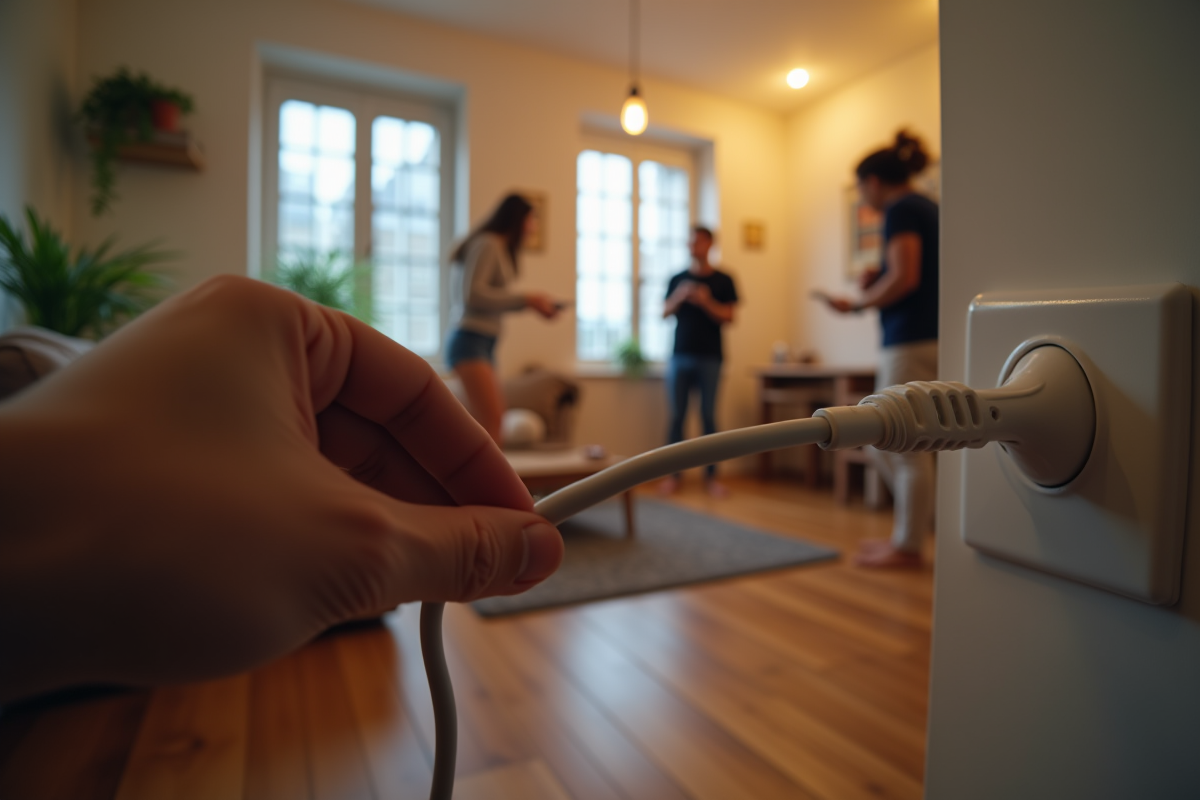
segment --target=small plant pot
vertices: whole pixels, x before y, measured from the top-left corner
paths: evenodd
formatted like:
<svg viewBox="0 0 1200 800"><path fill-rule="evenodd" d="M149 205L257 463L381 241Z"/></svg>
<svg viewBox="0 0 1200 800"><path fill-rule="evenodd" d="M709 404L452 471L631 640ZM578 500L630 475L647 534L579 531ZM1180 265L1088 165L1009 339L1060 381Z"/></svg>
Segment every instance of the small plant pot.
<svg viewBox="0 0 1200 800"><path fill-rule="evenodd" d="M170 100L156 99L151 102L152 123L155 130L171 133L177 133L180 129L180 122L182 115L182 110L179 104Z"/></svg>

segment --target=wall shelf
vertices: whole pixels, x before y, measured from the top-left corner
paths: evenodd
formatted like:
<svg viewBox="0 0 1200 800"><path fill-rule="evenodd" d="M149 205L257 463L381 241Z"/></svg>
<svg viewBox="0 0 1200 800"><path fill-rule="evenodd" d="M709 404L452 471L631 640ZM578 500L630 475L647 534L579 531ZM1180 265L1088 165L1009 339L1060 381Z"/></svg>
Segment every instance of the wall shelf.
<svg viewBox="0 0 1200 800"><path fill-rule="evenodd" d="M137 141L123 145L118 149L117 156L119 160L134 162L159 164L201 171L205 168L205 158L201 145L187 132L174 133L155 131L150 141ZM88 136L93 148L98 142L98 137Z"/></svg>

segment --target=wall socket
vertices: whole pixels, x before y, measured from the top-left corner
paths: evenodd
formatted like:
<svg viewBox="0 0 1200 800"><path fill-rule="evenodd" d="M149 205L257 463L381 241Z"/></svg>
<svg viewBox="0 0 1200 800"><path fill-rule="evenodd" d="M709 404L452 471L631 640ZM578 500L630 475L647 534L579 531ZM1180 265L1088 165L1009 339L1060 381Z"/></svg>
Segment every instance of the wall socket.
<svg viewBox="0 0 1200 800"><path fill-rule="evenodd" d="M1089 381L1096 406L1096 439L1086 464L1075 478L1061 487L1045 488L1028 479L998 443L964 453L962 536L965 542L985 554L1155 604L1172 604L1178 599L1186 510L1191 407L1192 294L1181 284L1091 289L985 294L976 297L969 309L966 383L979 390L1002 384L1014 353L1036 341L1063 347L1080 363Z"/></svg>

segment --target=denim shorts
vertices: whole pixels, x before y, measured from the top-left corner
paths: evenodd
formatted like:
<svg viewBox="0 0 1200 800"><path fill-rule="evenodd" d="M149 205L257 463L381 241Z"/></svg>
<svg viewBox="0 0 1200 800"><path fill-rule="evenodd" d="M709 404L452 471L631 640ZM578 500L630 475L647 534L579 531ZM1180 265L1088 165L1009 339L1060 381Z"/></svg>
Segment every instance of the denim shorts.
<svg viewBox="0 0 1200 800"><path fill-rule="evenodd" d="M494 364L494 351L497 341L496 337L459 328L455 328L450 335L446 344L446 364L453 369L458 363L471 360L484 360Z"/></svg>

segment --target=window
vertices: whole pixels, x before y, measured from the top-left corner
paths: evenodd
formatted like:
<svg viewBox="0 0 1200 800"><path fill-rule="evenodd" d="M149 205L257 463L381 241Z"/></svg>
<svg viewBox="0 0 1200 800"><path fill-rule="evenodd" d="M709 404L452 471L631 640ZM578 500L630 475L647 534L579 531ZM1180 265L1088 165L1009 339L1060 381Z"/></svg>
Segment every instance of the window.
<svg viewBox="0 0 1200 800"><path fill-rule="evenodd" d="M577 158L577 357L583 361L609 361L621 344L636 337L644 355L651 361L664 361L670 350L675 320L662 320L662 306L669 277L689 264L688 242L691 216L692 161L689 154L658 148L624 152L601 144L601 148L584 150Z"/></svg>
<svg viewBox="0 0 1200 800"><path fill-rule="evenodd" d="M356 306L368 309L373 326L420 355L437 356L448 305L442 287L442 252L449 237L450 177L448 166L449 112L438 106L279 78L269 82L266 133L264 233L264 259L269 266L278 260L311 262L319 269L343 269L359 264L353 287Z"/></svg>

